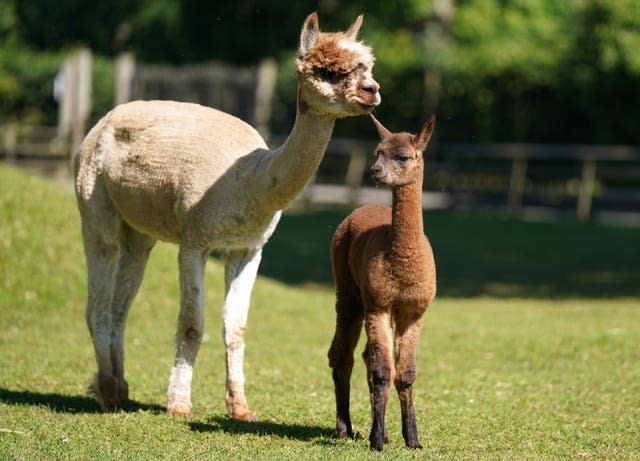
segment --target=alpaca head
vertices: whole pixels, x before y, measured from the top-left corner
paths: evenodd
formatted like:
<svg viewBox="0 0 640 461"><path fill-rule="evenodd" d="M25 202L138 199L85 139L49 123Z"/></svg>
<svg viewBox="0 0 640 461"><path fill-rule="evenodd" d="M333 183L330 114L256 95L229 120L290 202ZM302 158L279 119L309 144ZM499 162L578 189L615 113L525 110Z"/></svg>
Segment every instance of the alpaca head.
<svg viewBox="0 0 640 461"><path fill-rule="evenodd" d="M381 140L375 151L377 159L371 168L372 177L376 183L387 185L391 187L406 185L422 179L423 175L423 152L426 148L432 136L435 124L435 115L430 116L416 135L404 132L398 133L392 133L388 130L371 114L372 119L379 133Z"/></svg>
<svg viewBox="0 0 640 461"><path fill-rule="evenodd" d="M373 79L372 72L374 58L370 47L357 40L357 34L364 16L359 16L346 32L326 33L319 30L317 13L312 13L306 19L301 30L299 53L296 62L299 86L298 107L301 112L311 111L316 114L337 118L367 113L380 103L379 84Z"/></svg>

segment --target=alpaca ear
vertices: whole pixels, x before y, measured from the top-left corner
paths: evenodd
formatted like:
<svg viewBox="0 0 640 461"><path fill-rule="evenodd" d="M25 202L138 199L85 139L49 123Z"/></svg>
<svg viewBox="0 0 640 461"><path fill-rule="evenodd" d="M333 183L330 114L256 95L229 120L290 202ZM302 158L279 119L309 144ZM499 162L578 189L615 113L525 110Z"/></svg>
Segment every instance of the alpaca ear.
<svg viewBox="0 0 640 461"><path fill-rule="evenodd" d="M381 140L383 140L388 137L391 136L392 133L387 129L376 119L374 115L370 113L371 114L369 114L376 127Z"/></svg>
<svg viewBox="0 0 640 461"><path fill-rule="evenodd" d="M344 34L354 40L357 38L357 34L363 22L363 14L359 14L354 22Z"/></svg>
<svg viewBox="0 0 640 461"><path fill-rule="evenodd" d="M314 13L309 14L303 24L300 37L300 46L299 50L300 56L305 56L308 50L316 43L319 32L320 33L317 12L312 12Z"/></svg>
<svg viewBox="0 0 640 461"><path fill-rule="evenodd" d="M432 136L434 130L436 117L435 115L431 115L424 124L418 133L413 138L413 142L415 147L419 152L423 152L426 148Z"/></svg>

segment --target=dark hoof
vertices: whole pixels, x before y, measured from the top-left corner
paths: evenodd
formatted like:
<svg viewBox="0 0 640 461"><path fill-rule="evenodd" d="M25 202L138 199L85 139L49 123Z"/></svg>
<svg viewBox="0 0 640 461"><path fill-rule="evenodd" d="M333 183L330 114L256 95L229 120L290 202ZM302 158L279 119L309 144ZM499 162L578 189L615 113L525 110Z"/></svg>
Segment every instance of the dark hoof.
<svg viewBox="0 0 640 461"><path fill-rule="evenodd" d="M337 433L338 431L338 436L341 438L349 438L353 439L354 435L351 424L349 423L344 423L340 421L338 421L336 425Z"/></svg>
<svg viewBox="0 0 640 461"><path fill-rule="evenodd" d="M375 443L372 442L370 445L370 449L373 451L375 451L382 452L383 450L384 445L383 444Z"/></svg>
<svg viewBox="0 0 640 461"><path fill-rule="evenodd" d="M370 437L370 449L374 451L383 451L384 445L384 444L388 442L385 437L377 437L374 436Z"/></svg>

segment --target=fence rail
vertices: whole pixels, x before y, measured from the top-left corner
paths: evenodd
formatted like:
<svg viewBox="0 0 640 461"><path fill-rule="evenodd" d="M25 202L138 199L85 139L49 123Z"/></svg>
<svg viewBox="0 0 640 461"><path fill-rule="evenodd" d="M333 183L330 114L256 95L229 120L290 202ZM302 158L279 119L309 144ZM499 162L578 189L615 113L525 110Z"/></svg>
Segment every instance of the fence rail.
<svg viewBox="0 0 640 461"><path fill-rule="evenodd" d="M587 220L592 216L595 203L600 211L629 212L640 213L640 146L601 146L512 143L490 144L434 143L426 153L424 208L490 206L503 208L516 213L526 206L573 209L580 220ZM303 198L311 202L359 203L390 202L390 194L374 188L367 174L376 142L352 139L332 139L318 173L304 193Z"/></svg>
<svg viewBox="0 0 640 461"><path fill-rule="evenodd" d="M573 211L579 219L588 220L595 212L631 212L640 215L640 146L596 146L582 145L434 143L426 152L425 179L423 202L425 208L446 208L497 207L514 212L534 206ZM369 178L368 168L372 161L376 141L341 138L333 138L328 146L327 151L318 171L298 200L311 205L340 204L390 203L391 195L388 190L376 188ZM69 161L73 143L67 138L59 137L56 127L21 127L15 124L0 126L0 158L10 162L27 165L56 176L69 175ZM285 138L273 137L270 144L277 145Z"/></svg>

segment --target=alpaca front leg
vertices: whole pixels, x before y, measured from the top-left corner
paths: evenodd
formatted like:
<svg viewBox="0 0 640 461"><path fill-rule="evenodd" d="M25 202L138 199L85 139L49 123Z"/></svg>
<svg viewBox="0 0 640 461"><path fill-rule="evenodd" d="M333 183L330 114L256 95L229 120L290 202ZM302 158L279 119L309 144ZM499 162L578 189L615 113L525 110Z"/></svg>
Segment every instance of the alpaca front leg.
<svg viewBox="0 0 640 461"><path fill-rule="evenodd" d="M181 297L181 303L176 336L176 357L169 381L167 410L170 415L191 416L191 384L194 365L201 342L204 328L204 289L203 285L204 275L204 270L208 253L200 249L186 249L181 247L178 258L179 262Z"/></svg>
<svg viewBox="0 0 640 461"><path fill-rule="evenodd" d="M257 421L257 415L249 409L244 392L244 354L245 346L243 337L246 329L251 294L261 258L262 249L252 250L234 250L226 253L225 276L226 292L223 310L223 335L225 344L226 362L226 393L225 400L229 416L235 419L247 421Z"/></svg>
<svg viewBox="0 0 640 461"><path fill-rule="evenodd" d="M392 332L389 320L389 314L385 312L368 314L365 321L365 325L368 341L365 354L370 392L372 416L372 426L369 438L371 450L382 451L384 445L388 440L385 419L386 409L392 380L394 376L393 359L393 345Z"/></svg>
<svg viewBox="0 0 640 461"><path fill-rule="evenodd" d="M412 387L417 375L415 355L416 348L419 341L420 333L422 326L422 316L418 319L397 319L396 324L397 331L396 344L397 355L395 385L400 400L402 423L402 433L407 447L412 448L422 448L418 440L418 436L415 415L412 392Z"/></svg>

